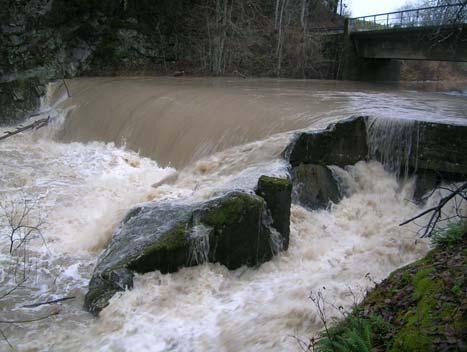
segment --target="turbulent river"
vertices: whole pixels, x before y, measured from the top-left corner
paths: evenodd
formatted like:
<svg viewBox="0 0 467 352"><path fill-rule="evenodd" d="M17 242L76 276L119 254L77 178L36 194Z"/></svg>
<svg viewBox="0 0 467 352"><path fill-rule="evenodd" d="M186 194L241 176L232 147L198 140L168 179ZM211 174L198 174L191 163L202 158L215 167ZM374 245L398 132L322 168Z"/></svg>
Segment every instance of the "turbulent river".
<svg viewBox="0 0 467 352"><path fill-rule="evenodd" d="M46 319L28 323L0 325L1 332L9 341L0 337L0 350L36 351L298 351L296 338L308 339L323 328L308 295L325 287L326 299L334 305L348 307L370 287L395 269L424 255L429 248L428 242L418 238L414 225L399 227L400 222L422 210L409 200L413 191L413 179L401 183L378 162L361 162L345 170L336 169L345 187L346 198L326 210L310 211L298 205L292 205L290 249L257 268L241 268L232 272L218 264L206 264L165 275L155 272L137 276L134 289L114 296L109 306L96 319L82 309L83 298L97 258L128 209L140 202L189 198L207 199L227 189L251 188L262 173L281 174L285 168L280 154L297 130L323 128L329 123L354 114L364 114L384 118L399 117L467 122L465 90L449 91L439 87L414 85L402 87L361 83L289 80L230 80L226 79L140 78L93 78L68 81L71 99L60 84L51 85L38 118L51 116L52 124L33 132L24 132L0 142L0 216L0 320L29 320L52 315ZM26 257L10 256L8 216L22 211L25 203L31 210L24 219L31 225L39 225L41 235L27 243ZM29 308L24 305L69 296L76 298L57 304ZM28 279L17 288L24 268ZM437 200L435 194L425 206ZM0 128L0 135L11 128ZM340 313L330 309L329 316Z"/></svg>

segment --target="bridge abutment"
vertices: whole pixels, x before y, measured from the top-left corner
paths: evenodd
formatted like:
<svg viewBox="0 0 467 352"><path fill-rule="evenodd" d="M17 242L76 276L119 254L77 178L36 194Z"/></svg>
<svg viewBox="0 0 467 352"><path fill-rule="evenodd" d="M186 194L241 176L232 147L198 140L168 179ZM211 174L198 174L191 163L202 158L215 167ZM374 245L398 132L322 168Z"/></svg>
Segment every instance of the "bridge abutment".
<svg viewBox="0 0 467 352"><path fill-rule="evenodd" d="M396 81L400 80L400 61L391 59L380 59L364 58L358 55L358 53L354 43L349 36L344 36L344 45L341 65L342 69L339 79L346 80L375 81Z"/></svg>

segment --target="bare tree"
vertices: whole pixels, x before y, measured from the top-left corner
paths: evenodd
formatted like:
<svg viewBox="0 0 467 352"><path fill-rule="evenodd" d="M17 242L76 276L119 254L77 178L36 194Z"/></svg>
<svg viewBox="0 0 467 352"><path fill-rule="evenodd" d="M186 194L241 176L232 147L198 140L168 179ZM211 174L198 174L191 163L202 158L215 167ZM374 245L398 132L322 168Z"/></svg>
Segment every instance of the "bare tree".
<svg viewBox="0 0 467 352"><path fill-rule="evenodd" d="M4 200L0 201L0 232L6 236L8 247L8 252L12 260L12 270L9 270L13 277L3 281L4 287L0 287L0 303L11 297L17 290L27 288L28 281L31 279L34 268L31 259L30 243L35 240L40 241L42 246L47 247L46 242L42 234L42 229L45 223L45 217L40 214L39 207L39 200L23 195L18 199L14 200ZM59 313L58 309L54 308L47 314L37 317L31 316L20 319L0 319L0 335L12 351L14 349L1 327L3 325L28 323L46 319ZM22 306L26 308L30 308L63 301L72 298L67 297Z"/></svg>
<svg viewBox="0 0 467 352"><path fill-rule="evenodd" d="M40 238L45 245L45 241L42 235L41 228L45 222L44 218L39 214L37 212L37 200L28 198L24 195L20 201L0 202L0 210L3 212L0 215L4 221L3 227L6 228L9 241L9 253L14 254L21 249L26 250L28 242L36 238Z"/></svg>

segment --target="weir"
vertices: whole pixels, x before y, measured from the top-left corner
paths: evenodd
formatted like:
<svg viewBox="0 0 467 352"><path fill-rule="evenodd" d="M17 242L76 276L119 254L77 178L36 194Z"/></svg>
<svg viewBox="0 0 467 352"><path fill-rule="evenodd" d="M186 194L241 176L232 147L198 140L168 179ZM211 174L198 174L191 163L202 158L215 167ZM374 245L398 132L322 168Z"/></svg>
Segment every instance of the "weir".
<svg viewBox="0 0 467 352"><path fill-rule="evenodd" d="M394 173L398 177L408 178L409 174L417 171L418 149L418 145L420 138L419 124L415 120L405 119L380 119L370 117L367 121L367 133L369 152L370 157L381 162L389 171ZM410 165L413 160L415 161L414 165Z"/></svg>
<svg viewBox="0 0 467 352"><path fill-rule="evenodd" d="M294 350L296 343L289 335L309 336L310 331L320 331L322 325L308 298L310 292L323 287L336 305L350 308L353 304L347 293L349 286L368 288L370 284L365 277L370 270L373 280L381 280L396 268L421 257L429 250L429 242L417 237L415 226L399 227L400 221L424 209L439 198L435 193L426 205L416 205L409 201L415 192L413 182L403 182L377 160L394 166L407 165L405 154L421 149L409 132L418 130L411 122L386 120L395 115L423 118L448 126L465 124L464 107L466 98L437 91L425 92L371 84L269 80L244 81L197 79L153 79L133 78L128 80L98 79L69 82L74 96L54 107L60 119L43 129L11 136L0 143L0 195L20 201L20 189L40 200L38 210L49 219L42 231L48 247L44 248L40 240L30 243L37 274L30 290L18 288L0 308L1 315L17 319L34 314L17 303L22 301L45 302L52 295L74 294L75 300L61 306L58 325L54 317L29 324L27 334L14 326L2 327L10 342L24 351L42 345L45 349L61 351L105 349L109 350L194 351L252 350L262 352ZM312 210L297 203L291 204L289 216L281 218L284 212L272 206L287 198L281 191L262 193L261 188L271 190L276 182L288 191L287 183L282 183L288 166L280 154L298 133L320 133L328 125L352 114L372 116L361 132L369 135L369 152L376 160L358 160L349 166L332 166L329 175L340 175L344 197L324 208ZM141 231L152 221L160 231L179 218L188 224L187 240L179 254L190 266L168 274L146 270L154 262L140 261L134 275L121 268L103 274L103 278L117 279L120 292L109 299L109 304L95 320L82 306L97 259L106 255L110 262L112 251L103 252L112 240L120 238L122 245L134 244L153 233ZM232 271L225 265L207 260L214 248L207 239L212 230L205 223L224 224L217 201L226 202L225 192L233 190L252 202L238 218L244 221L253 208L265 227L248 237L254 244L265 232L264 242L267 253L261 265L241 266ZM7 238L4 226L0 228L0 273L9 280L14 264L4 250ZM217 211L214 217L189 217L193 204L208 204ZM157 158L172 147L182 156L169 166ZM132 220L136 240L125 242L123 221ZM238 114L243 130L236 135L231 122ZM285 219L291 225L286 244L283 237ZM388 144L399 148L395 158L387 151ZM236 238L245 233L239 226ZM233 111L221 113L224 105ZM221 91L226 99L218 103ZM189 131L199 121L194 134ZM429 164L418 154L425 167ZM394 142L402 136L404 143Z"/></svg>

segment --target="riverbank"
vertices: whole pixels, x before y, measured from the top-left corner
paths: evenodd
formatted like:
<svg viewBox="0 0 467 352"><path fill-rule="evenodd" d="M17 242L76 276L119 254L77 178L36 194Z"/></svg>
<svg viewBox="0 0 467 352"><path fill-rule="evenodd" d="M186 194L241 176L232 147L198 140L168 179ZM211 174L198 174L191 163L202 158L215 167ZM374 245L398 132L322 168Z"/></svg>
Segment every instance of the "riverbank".
<svg viewBox="0 0 467 352"><path fill-rule="evenodd" d="M341 351L391 351L395 352L462 351L467 351L467 308L467 298L465 281L467 273L467 223L453 225L444 233L438 234L434 240L435 246L424 258L395 271L368 293L362 303L358 304L346 319L330 330L317 346L318 351L331 351L339 345L347 347Z"/></svg>

